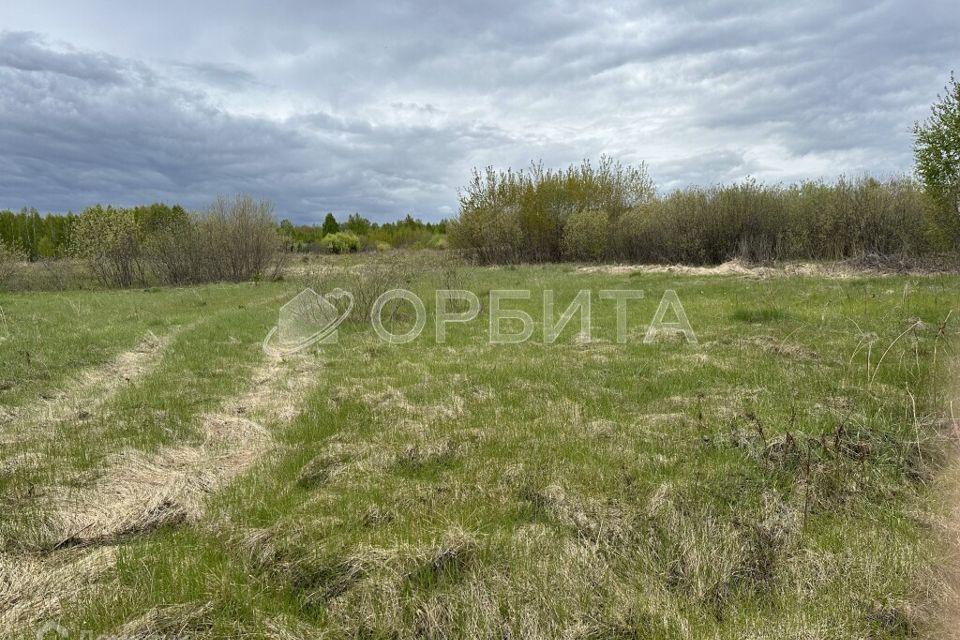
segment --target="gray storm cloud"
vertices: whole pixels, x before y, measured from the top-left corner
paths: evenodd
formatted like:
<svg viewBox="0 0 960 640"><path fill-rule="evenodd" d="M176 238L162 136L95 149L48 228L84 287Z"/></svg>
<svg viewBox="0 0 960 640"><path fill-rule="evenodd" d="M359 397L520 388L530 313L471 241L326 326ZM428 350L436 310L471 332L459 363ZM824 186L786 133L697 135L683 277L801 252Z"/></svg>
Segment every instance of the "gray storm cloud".
<svg viewBox="0 0 960 640"><path fill-rule="evenodd" d="M960 54L960 14L950 2L810 3L644 3L583 6L575 3L417 4L326 7L314 2L284 2L270 10L245 3L55 5L40 3L0 7L0 207L34 206L46 211L76 210L97 202L128 204L162 200L199 208L220 193L245 192L274 200L278 214L299 221L316 221L326 212L360 212L380 220L411 213L433 220L455 212L458 192L473 166L522 167L535 157L558 167L605 153L627 162L646 161L661 189L755 177L770 182L869 172L884 175L911 171L911 123L924 115Z"/></svg>

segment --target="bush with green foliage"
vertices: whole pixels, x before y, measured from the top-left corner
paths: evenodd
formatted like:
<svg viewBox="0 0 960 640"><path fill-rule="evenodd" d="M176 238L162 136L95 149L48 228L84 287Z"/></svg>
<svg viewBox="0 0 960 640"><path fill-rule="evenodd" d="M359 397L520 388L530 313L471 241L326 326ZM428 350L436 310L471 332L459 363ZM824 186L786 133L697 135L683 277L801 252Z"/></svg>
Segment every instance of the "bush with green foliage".
<svg viewBox="0 0 960 640"><path fill-rule="evenodd" d="M360 250L361 246L361 242L359 237L353 233L348 231L344 231L327 235L322 239L321 244L330 251L336 254L352 253Z"/></svg>
<svg viewBox="0 0 960 640"><path fill-rule="evenodd" d="M936 220L940 238L960 248L960 85L952 73L944 94L932 105L930 117L923 122L914 125L916 170L925 187L937 205Z"/></svg>
<svg viewBox="0 0 960 640"><path fill-rule="evenodd" d="M609 231L609 216L605 210L584 210L575 213L570 216L564 228L562 246L564 259L576 261L598 261L604 258L607 253L607 243Z"/></svg>
<svg viewBox="0 0 960 640"><path fill-rule="evenodd" d="M73 227L71 248L74 255L85 260L99 281L106 286L129 287L135 284L143 284L145 273L142 246L143 230L137 219L134 210L97 205L86 209L76 220Z"/></svg>

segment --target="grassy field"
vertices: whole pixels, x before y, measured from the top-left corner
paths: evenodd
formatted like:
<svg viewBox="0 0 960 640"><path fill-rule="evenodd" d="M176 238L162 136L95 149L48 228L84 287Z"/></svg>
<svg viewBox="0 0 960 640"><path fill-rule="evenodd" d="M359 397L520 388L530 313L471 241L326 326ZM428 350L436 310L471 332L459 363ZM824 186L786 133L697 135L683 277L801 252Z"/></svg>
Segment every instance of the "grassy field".
<svg viewBox="0 0 960 640"><path fill-rule="evenodd" d="M523 345L489 345L485 312L474 322L449 326L446 344L434 343L432 318L418 341L386 345L362 321L341 325L338 341L277 361L259 348L283 303L309 284L321 291L357 284L356 266L337 263L312 276L308 268L284 282L155 290L0 294L0 637L34 637L41 624L55 620L69 633L130 637L717 638L902 638L929 634L942 587L944 511L935 483L944 459L958 309L958 276L762 277L758 274L654 273L561 266L421 269L408 283L432 308L433 290L455 286L473 290L485 304L490 289L531 289L531 300L508 303L543 319L542 290L553 289L560 311L583 288L593 293L593 339L579 340L575 320L552 345L538 331ZM663 292L678 293L700 344L669 337L646 345L642 340ZM597 298L601 289L641 289L646 298L629 303L627 343L617 343L615 305Z"/></svg>

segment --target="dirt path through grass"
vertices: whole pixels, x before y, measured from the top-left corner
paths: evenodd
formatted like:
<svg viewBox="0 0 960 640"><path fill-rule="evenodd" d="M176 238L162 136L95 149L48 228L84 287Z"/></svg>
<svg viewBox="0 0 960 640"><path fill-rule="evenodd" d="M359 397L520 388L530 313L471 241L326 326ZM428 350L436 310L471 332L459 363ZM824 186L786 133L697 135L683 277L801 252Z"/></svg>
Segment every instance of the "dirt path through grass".
<svg viewBox="0 0 960 640"><path fill-rule="evenodd" d="M315 379L315 365L308 357L267 360L252 373L250 386L244 393L223 403L219 411L203 416L204 441L197 446L169 447L150 457L132 449L113 457L102 476L91 486L71 492L51 492L55 497L44 507L48 515L30 553L0 556L0 637L55 615L66 605L101 587L108 571L115 565L118 546L131 536L145 534L161 526L196 523L203 516L206 497L252 466L270 449L273 440L267 426L285 423L297 414L297 405ZM110 369L119 373L122 366Z"/></svg>
<svg viewBox="0 0 960 640"><path fill-rule="evenodd" d="M49 429L73 417L89 415L113 397L124 387L144 377L160 363L167 348L181 331L190 327L179 327L160 337L150 332L131 350L123 352L104 365L85 370L61 390L49 397L39 399L38 403L11 412L6 426L0 420L0 442L11 444L29 435L35 435L37 429Z"/></svg>

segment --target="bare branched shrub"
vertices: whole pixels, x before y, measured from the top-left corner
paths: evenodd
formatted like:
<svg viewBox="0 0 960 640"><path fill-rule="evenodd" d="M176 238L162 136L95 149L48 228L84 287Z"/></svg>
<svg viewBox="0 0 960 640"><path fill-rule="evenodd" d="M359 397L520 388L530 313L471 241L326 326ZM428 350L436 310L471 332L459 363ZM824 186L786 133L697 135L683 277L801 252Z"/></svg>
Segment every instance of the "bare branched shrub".
<svg viewBox="0 0 960 640"><path fill-rule="evenodd" d="M281 273L287 256L282 239L278 232L270 203L266 201L257 202L248 196L239 196L233 200L221 197L204 213L171 218L158 225L147 235L144 244L152 270L159 281L168 284L182 284L218 281L241 281L264 278L273 279Z"/></svg>
<svg viewBox="0 0 960 640"><path fill-rule="evenodd" d="M437 269L437 289L456 290L467 288L466 266L470 263L460 253L454 250L448 250L442 257Z"/></svg>
<svg viewBox="0 0 960 640"><path fill-rule="evenodd" d="M149 257L152 270L159 281L165 284L188 284L202 280L199 265L199 249L194 221L186 216L182 219L172 220L156 229L149 235L145 242L145 250Z"/></svg>
<svg viewBox="0 0 960 640"><path fill-rule="evenodd" d="M384 293L393 289L409 288L423 271L410 256L401 251L395 253L379 254L374 258L353 267L345 274L343 288L351 292L354 298L354 306L350 317L352 321L366 322L377 299Z"/></svg>
<svg viewBox="0 0 960 640"><path fill-rule="evenodd" d="M20 269L21 265L27 258L26 253L21 247L14 245L7 245L0 239L0 287L5 286L17 273Z"/></svg>
<svg viewBox="0 0 960 640"><path fill-rule="evenodd" d="M42 258L31 264L35 271L30 278L31 285L43 290L53 289L62 291L81 287L88 283L89 275L83 265L75 259L65 258Z"/></svg>
<svg viewBox="0 0 960 640"><path fill-rule="evenodd" d="M207 212L195 221L199 257L206 280L239 282L274 275L279 268L277 258L283 247L271 206L267 200L255 201L249 196L241 195L232 200L221 196L214 203Z"/></svg>

